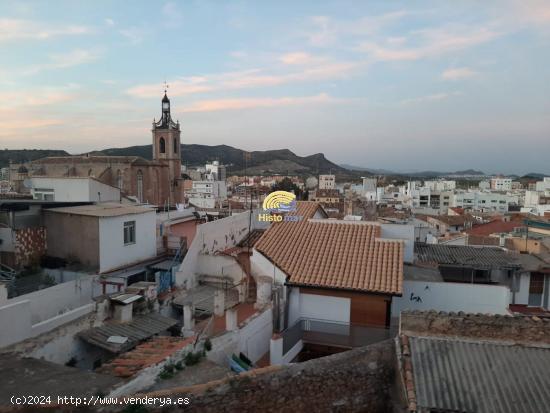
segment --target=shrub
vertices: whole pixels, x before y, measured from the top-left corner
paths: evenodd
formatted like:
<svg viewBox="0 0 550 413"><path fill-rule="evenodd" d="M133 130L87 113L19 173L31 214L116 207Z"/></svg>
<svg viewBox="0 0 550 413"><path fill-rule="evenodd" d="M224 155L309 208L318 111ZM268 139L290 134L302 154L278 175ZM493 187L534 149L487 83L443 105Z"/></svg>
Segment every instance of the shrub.
<svg viewBox="0 0 550 413"><path fill-rule="evenodd" d="M208 352L212 350L212 344L210 339L208 338L207 338L204 343L204 348L206 352Z"/></svg>
<svg viewBox="0 0 550 413"><path fill-rule="evenodd" d="M186 366L190 366L198 364L203 356L202 352L190 352L185 355L184 360Z"/></svg>

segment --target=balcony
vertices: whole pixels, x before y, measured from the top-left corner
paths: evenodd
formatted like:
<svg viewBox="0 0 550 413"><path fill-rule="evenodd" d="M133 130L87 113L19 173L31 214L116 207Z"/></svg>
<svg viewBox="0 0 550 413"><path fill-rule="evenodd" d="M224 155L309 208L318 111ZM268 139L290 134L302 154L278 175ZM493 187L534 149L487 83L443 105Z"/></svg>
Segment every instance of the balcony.
<svg viewBox="0 0 550 413"><path fill-rule="evenodd" d="M350 348L365 346L391 338L396 335L396 328L389 328L337 322L314 319L307 319L301 318L294 325L282 332L283 344L283 354L287 354L301 339L303 343L317 344L335 347Z"/></svg>

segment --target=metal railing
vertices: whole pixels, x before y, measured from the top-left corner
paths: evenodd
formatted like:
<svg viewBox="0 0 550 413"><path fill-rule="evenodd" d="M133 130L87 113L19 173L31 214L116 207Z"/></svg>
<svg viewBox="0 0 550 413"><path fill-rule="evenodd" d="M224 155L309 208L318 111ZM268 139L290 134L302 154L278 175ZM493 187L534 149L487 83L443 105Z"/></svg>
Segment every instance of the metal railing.
<svg viewBox="0 0 550 413"><path fill-rule="evenodd" d="M351 348L364 346L385 340L395 336L396 332L395 329L382 327L322 320L307 318L301 318L292 326L282 332L283 338L283 353L286 354L300 339L305 342L326 345Z"/></svg>

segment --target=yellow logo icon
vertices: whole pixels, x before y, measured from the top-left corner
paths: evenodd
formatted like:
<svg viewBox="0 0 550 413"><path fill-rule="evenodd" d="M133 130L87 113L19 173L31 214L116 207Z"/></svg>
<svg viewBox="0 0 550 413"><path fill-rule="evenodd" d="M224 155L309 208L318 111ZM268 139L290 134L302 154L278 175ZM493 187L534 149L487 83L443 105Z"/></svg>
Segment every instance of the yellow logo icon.
<svg viewBox="0 0 550 413"><path fill-rule="evenodd" d="M263 209L266 211L278 213L291 212L296 210L296 197L293 193L285 191L275 191L266 196L263 202Z"/></svg>

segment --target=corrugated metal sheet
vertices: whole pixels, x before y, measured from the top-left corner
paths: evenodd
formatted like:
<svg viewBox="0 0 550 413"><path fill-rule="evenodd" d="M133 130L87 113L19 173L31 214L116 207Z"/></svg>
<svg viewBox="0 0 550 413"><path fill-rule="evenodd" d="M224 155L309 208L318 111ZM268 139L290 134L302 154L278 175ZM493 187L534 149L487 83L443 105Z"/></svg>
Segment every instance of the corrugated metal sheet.
<svg viewBox="0 0 550 413"><path fill-rule="evenodd" d="M420 411L466 412L487 413L545 413L550 411L550 349L500 344L426 338L410 337L412 365L417 402Z"/></svg>
<svg viewBox="0 0 550 413"><path fill-rule="evenodd" d="M134 347L142 341L146 339L162 332L177 324L178 320L162 316L157 313L151 313L146 315L136 316L131 322L125 323L110 323L78 333L78 336L87 342L115 353L126 351ZM106 341L112 336L128 337L127 342L119 344Z"/></svg>
<svg viewBox="0 0 550 413"><path fill-rule="evenodd" d="M509 252L499 248L491 247L479 247L415 243L415 252L417 255L417 260L421 262L434 262L443 265L455 265L475 267L496 268L504 268L519 267L520 265L517 254Z"/></svg>

